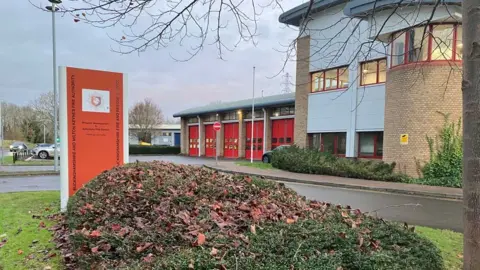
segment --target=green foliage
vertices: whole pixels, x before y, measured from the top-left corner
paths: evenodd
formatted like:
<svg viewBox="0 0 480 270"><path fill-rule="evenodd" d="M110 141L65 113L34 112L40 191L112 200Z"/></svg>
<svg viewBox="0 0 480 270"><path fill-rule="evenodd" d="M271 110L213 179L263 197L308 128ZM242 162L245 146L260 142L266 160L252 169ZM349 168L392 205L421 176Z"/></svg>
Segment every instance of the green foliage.
<svg viewBox="0 0 480 270"><path fill-rule="evenodd" d="M155 162L131 164L103 173L91 181L70 198L67 209L66 232L56 234L57 239L69 239L68 250L62 250L63 254L74 254L73 269L240 269L244 270L331 269L413 269L418 270L445 269L439 250L432 243L405 227L363 214L359 211L326 203L306 200L282 184L244 176L223 174L205 168Z"/></svg>
<svg viewBox="0 0 480 270"><path fill-rule="evenodd" d="M389 164L381 161L365 160L356 160L336 157L328 153L321 152L316 149L303 149L293 146L288 148L273 152L272 159L272 166L279 169L300 173L327 175L372 180L396 182L408 182L409 177L403 174L394 173L395 163Z"/></svg>
<svg viewBox="0 0 480 270"><path fill-rule="evenodd" d="M180 147L178 146L157 146L137 145L130 145L129 148L129 154L134 155L163 155L176 154L180 154Z"/></svg>
<svg viewBox="0 0 480 270"><path fill-rule="evenodd" d="M461 130L461 119L459 119L457 123L449 121L448 115L444 115L445 121L437 136L433 137L426 136L429 147L430 155L430 160L420 169L424 177L416 181L420 183L430 185L452 187L462 187L463 144Z"/></svg>
<svg viewBox="0 0 480 270"><path fill-rule="evenodd" d="M34 143L38 143L43 142L43 134L41 130L41 126L39 122L33 117L29 117L31 118L24 119L21 124L21 130L24 138L29 142Z"/></svg>

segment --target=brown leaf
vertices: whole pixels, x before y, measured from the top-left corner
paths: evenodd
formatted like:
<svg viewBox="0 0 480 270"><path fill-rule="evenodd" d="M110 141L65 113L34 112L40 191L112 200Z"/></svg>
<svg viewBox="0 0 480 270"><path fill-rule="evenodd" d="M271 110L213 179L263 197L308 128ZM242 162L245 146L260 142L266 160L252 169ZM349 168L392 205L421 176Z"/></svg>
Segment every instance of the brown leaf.
<svg viewBox="0 0 480 270"><path fill-rule="evenodd" d="M139 253L143 252L145 250L154 244L152 243L144 243L144 244L137 246L136 251Z"/></svg>
<svg viewBox="0 0 480 270"><path fill-rule="evenodd" d="M100 249L106 252L110 251L111 247L111 245L107 243L106 244L102 244L100 248L102 248Z"/></svg>
<svg viewBox="0 0 480 270"><path fill-rule="evenodd" d="M45 228L46 226L44 222L42 220L39 225L40 228Z"/></svg>
<svg viewBox="0 0 480 270"><path fill-rule="evenodd" d="M188 269L194 269L194 267L193 263L191 263L188 265Z"/></svg>
<svg viewBox="0 0 480 270"><path fill-rule="evenodd" d="M463 259L464 258L463 254L457 254L457 258Z"/></svg>
<svg viewBox="0 0 480 270"><path fill-rule="evenodd" d="M87 203L86 202L85 207L86 209L93 210L94 206L93 208L93 204Z"/></svg>
<svg viewBox="0 0 480 270"><path fill-rule="evenodd" d="M142 183L138 183L136 187L138 189L142 189L143 187ZM123 36L122 39L125 39Z"/></svg>
<svg viewBox="0 0 480 270"><path fill-rule="evenodd" d="M148 263L154 262L153 261L154 255L151 253L150 253L145 257L144 256L143 261L147 262Z"/></svg>
<svg viewBox="0 0 480 270"><path fill-rule="evenodd" d="M219 266L219 269L222 270L227 270L227 267L226 266L222 264L222 265Z"/></svg>
<svg viewBox="0 0 480 270"><path fill-rule="evenodd" d="M96 230L95 230L91 232L89 236L92 238L96 238L101 236L101 235L100 231Z"/></svg>
<svg viewBox="0 0 480 270"><path fill-rule="evenodd" d="M245 181L250 184L252 182L252 178L248 176L245 176Z"/></svg>
<svg viewBox="0 0 480 270"><path fill-rule="evenodd" d="M295 222L295 220L290 218L287 218L286 221L287 224L291 224Z"/></svg>
<svg viewBox="0 0 480 270"><path fill-rule="evenodd" d="M91 251L94 255L95 254L99 252L99 248L100 247L96 246L92 248L91 247Z"/></svg>
<svg viewBox="0 0 480 270"><path fill-rule="evenodd" d="M240 211L248 212L250 211L250 207L243 203L243 205L242 203L239 207L238 205L238 208Z"/></svg>
<svg viewBox="0 0 480 270"><path fill-rule="evenodd" d="M199 245L200 246L204 244L206 240L206 238L204 234L200 233L198 234L197 245Z"/></svg>
<svg viewBox="0 0 480 270"><path fill-rule="evenodd" d="M24 253L23 250L19 249L17 252L18 255L20 255Z"/></svg>
<svg viewBox="0 0 480 270"><path fill-rule="evenodd" d="M344 232L340 232L339 235L340 238L345 239L346 237L346 233Z"/></svg>
<svg viewBox="0 0 480 270"><path fill-rule="evenodd" d="M47 257L50 258L56 257L58 255L55 253L50 253L50 255L49 253Z"/></svg>
<svg viewBox="0 0 480 270"><path fill-rule="evenodd" d="M342 217L346 218L349 217L348 213L345 211L341 211L341 213Z"/></svg>
<svg viewBox="0 0 480 270"><path fill-rule="evenodd" d="M362 246L364 242L364 238L360 236L358 239L359 247L363 247Z"/></svg>
<svg viewBox="0 0 480 270"><path fill-rule="evenodd" d="M256 228L254 224L253 224L251 225L250 226L250 231L252 234L256 234Z"/></svg>
<svg viewBox="0 0 480 270"><path fill-rule="evenodd" d="M121 229L121 225L117 224L112 224L111 228L112 228L113 231L119 231Z"/></svg>
<svg viewBox="0 0 480 270"><path fill-rule="evenodd" d="M210 253L210 255L214 256L218 254L218 249L217 249L213 247L212 248L212 249Z"/></svg>

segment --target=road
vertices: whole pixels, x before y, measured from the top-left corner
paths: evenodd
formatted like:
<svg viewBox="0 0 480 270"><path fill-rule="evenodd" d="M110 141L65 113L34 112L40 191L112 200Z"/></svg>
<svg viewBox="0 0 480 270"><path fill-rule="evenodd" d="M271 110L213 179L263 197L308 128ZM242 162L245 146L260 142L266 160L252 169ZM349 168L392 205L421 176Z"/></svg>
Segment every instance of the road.
<svg viewBox="0 0 480 270"><path fill-rule="evenodd" d="M319 186L293 183L286 183L287 186L310 199L330 202L336 204L349 205L353 208L357 208L364 212L370 212L374 211L379 216L388 220L403 221L413 225L419 225L452 230L461 232L463 230L462 221L462 203L459 201L429 198L396 194ZM36 177L24 177L0 178L0 193L5 192L25 191L48 190L59 190L60 186L59 181L59 176L38 176ZM184 164L199 165L216 162L213 160L192 158L177 156L168 156L156 157L142 156L140 157L134 156L129 159L135 161L164 160Z"/></svg>

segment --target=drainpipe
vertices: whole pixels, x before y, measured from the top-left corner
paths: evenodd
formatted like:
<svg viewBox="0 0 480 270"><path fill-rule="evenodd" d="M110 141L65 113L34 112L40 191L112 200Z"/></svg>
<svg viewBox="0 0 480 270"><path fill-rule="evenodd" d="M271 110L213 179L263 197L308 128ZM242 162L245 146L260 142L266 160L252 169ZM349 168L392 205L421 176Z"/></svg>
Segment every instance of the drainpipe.
<svg viewBox="0 0 480 270"><path fill-rule="evenodd" d="M267 130L267 112L265 108L262 108L264 115L263 114L264 119L264 123L263 136L263 153L265 153L266 146Z"/></svg>
<svg viewBox="0 0 480 270"><path fill-rule="evenodd" d="M199 138L198 153L198 157L201 157L202 141L203 143L202 136L201 119L199 115L197 115L198 122Z"/></svg>

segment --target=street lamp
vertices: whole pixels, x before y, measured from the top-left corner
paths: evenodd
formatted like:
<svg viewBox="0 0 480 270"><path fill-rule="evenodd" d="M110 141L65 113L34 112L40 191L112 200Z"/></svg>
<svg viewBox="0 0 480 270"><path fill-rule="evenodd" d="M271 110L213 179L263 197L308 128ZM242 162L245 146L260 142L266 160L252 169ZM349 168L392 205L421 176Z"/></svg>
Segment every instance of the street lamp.
<svg viewBox="0 0 480 270"><path fill-rule="evenodd" d="M53 75L54 107L54 140L56 141L58 137L58 118L57 113L58 109L57 102L57 75L56 68L57 70L56 59L56 47L55 24L55 12L60 9L56 6L63 2L60 0L49 0L52 6L47 6L46 9L52 12L52 40L53 62ZM57 171L58 169L58 155L57 151L54 151L54 170Z"/></svg>

